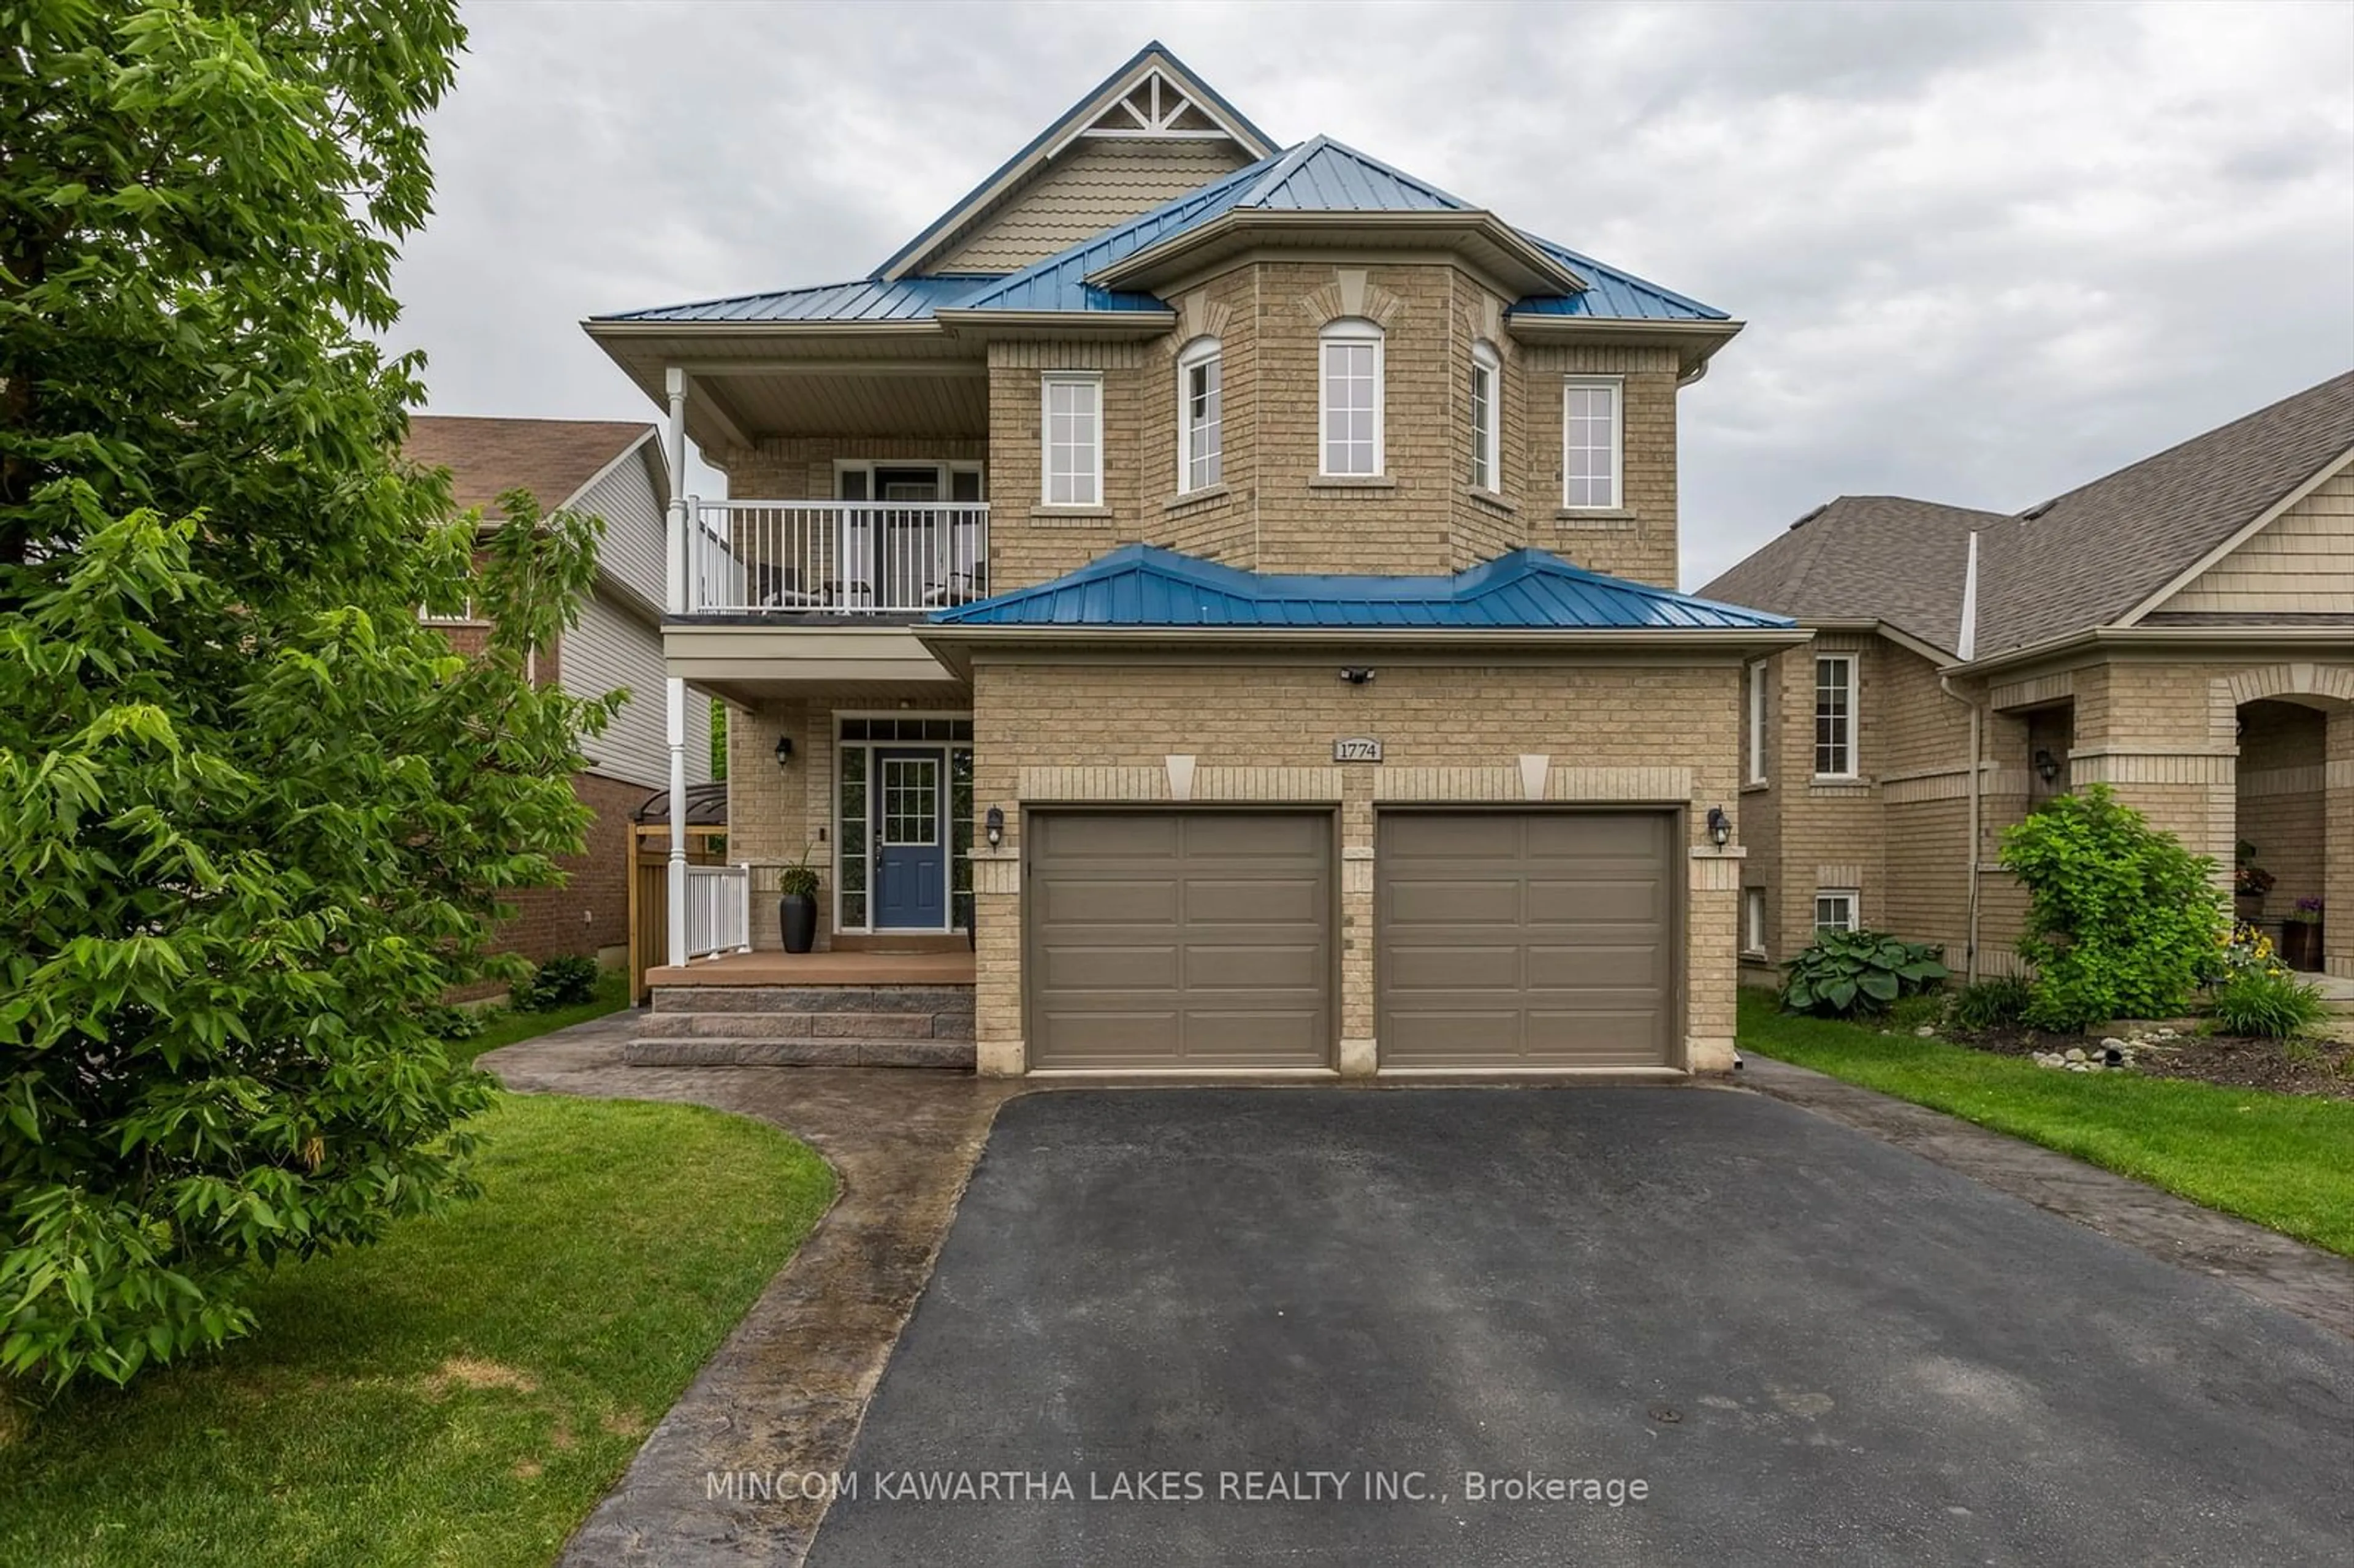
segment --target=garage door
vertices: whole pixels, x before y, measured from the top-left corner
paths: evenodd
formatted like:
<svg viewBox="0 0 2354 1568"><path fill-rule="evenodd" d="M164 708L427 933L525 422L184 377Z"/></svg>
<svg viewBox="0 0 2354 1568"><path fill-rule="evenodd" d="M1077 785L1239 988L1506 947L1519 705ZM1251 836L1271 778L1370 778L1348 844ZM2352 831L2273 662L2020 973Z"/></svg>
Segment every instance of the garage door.
<svg viewBox="0 0 2354 1568"><path fill-rule="evenodd" d="M1318 813L1093 811L1032 812L1026 821L1028 1043L1035 1068L1323 1067L1331 1063L1332 1010L1331 818Z"/></svg>
<svg viewBox="0 0 2354 1568"><path fill-rule="evenodd" d="M1465 1068L1662 1065L1670 1063L1674 988L1672 815L1659 812L1384 812L1380 818L1376 863L1378 1049L1387 1067Z"/></svg>

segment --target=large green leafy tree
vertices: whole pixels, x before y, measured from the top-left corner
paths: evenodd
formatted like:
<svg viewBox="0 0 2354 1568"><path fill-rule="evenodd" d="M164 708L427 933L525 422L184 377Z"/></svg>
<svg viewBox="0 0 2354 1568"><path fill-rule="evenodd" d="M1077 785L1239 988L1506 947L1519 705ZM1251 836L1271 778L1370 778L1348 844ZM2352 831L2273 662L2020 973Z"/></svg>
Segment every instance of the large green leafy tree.
<svg viewBox="0 0 2354 1568"><path fill-rule="evenodd" d="M427 1024L447 986L500 968L481 950L504 890L550 880L585 826L567 778L609 709L532 683L526 653L559 632L593 569L594 520L537 517L526 496L486 545L450 512L446 481L409 471L395 456L420 366L369 341L392 322L395 246L426 217L430 186L419 120L449 87L462 37L448 0L239 5L206 0L0 0L0 1373L60 1382L89 1373L111 1380L249 1330L240 1292L275 1260L365 1240L464 1191L465 1119L489 1092L480 1075L452 1065ZM486 651L461 657L416 612L472 598L498 625Z"/></svg>

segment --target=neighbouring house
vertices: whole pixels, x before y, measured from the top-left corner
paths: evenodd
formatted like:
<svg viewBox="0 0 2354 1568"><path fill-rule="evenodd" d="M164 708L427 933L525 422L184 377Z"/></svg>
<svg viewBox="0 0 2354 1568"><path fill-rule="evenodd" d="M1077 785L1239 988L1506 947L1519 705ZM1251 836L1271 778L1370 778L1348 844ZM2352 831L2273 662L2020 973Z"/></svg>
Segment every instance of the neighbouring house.
<svg viewBox="0 0 2354 1568"><path fill-rule="evenodd" d="M865 278L590 318L585 330L666 413L675 468L690 434L727 479L728 499L676 501L663 637L673 708L705 692L728 704L728 867L671 863L672 964L657 970L634 1061L976 1062L982 1072L1469 1073L1585 1070L1673 1075L1732 1065L1742 852L1737 740L1744 667L1806 639L1783 618L1678 594L1677 400L1742 324L1320 135L1282 147L1157 44L1139 53ZM817 954L780 955L774 869L804 854L822 876Z"/></svg>
<svg viewBox="0 0 2354 1568"><path fill-rule="evenodd" d="M1972 976L2013 972L2025 894L1998 864L2002 832L2055 792L2100 781L2230 875L2243 854L2277 879L2254 916L2275 936L2300 899L2322 899L2324 968L2354 979L2354 374L2341 376L2052 499L2008 515L1895 497L1846 495L1815 510L1702 590L1788 614L1815 633L1813 643L1750 663L1742 717L1743 959L1761 980L1827 927L1869 926L1946 946L1951 967Z"/></svg>
<svg viewBox="0 0 2354 1568"><path fill-rule="evenodd" d="M567 509L599 515L605 524L593 593L582 603L578 625L532 658L533 677L586 697L625 688L631 694L604 733L584 743L587 766L572 779L577 796L595 813L583 854L562 859L565 885L514 894L517 915L501 927L499 947L539 962L558 955L587 954L619 964L629 942L627 914L632 812L669 781L662 637L664 518L670 497L668 471L656 428L643 422L412 416L403 455L421 466L448 470L458 506L482 509L486 529L501 519L496 497L513 489L529 490L544 512ZM690 784L710 778L709 705L701 703L685 712ZM429 617L461 652L478 651L490 628L468 615L450 620Z"/></svg>

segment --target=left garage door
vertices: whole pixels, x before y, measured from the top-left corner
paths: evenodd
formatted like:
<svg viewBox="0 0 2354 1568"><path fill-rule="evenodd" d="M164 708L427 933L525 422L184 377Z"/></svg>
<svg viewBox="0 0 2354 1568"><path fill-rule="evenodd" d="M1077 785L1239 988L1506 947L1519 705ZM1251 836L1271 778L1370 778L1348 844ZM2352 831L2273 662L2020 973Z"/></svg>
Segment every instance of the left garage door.
<svg viewBox="0 0 2354 1568"><path fill-rule="evenodd" d="M1331 1065L1333 1015L1331 817L1309 812L1066 810L1029 813L1024 895L1029 925L1024 969L1030 1065L1037 1069L1314 1068Z"/></svg>

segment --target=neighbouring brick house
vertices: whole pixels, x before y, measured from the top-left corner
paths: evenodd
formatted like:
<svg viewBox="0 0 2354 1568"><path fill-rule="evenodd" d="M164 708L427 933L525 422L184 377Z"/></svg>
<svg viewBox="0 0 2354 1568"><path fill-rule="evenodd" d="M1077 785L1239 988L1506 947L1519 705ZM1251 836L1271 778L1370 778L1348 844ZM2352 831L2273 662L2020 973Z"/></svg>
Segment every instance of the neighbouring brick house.
<svg viewBox="0 0 2354 1568"><path fill-rule="evenodd" d="M1732 1064L1741 858L1737 730L1744 664L1805 640L1781 617L1677 595L1677 398L1741 327L1724 313L1517 228L1489 211L1322 136L1281 148L1157 44L1140 52L867 278L592 318L585 329L668 415L674 466L690 433L728 481L730 500L676 503L663 640L675 713L706 692L729 704L729 868L673 864L673 965L656 973L645 1060L965 1060L988 1072L1709 1072ZM818 955L782 957L770 874L805 853L822 876ZM900 1005L878 983L848 1001L821 987L848 974L896 975L920 994ZM938 994L943 978L971 991L959 1027Z"/></svg>
<svg viewBox="0 0 2354 1568"><path fill-rule="evenodd" d="M2011 972L2024 892L1997 863L2002 832L2053 792L2098 780L2230 874L2241 844L2277 880L2256 917L2274 936L2301 897L2324 900L2324 967L2354 979L2354 374L2344 375L2012 516L1892 497L1842 497L1815 511L1702 590L1794 616L1815 641L1750 664L1743 715L1744 955L1756 979L1805 946L1819 925L1865 925L1945 945L1955 968L1971 975Z"/></svg>
<svg viewBox="0 0 2354 1568"><path fill-rule="evenodd" d="M533 677L586 697L625 688L631 694L604 734L586 743L587 768L573 777L575 793L595 814L582 854L563 859L565 885L515 894L516 916L500 928L500 946L538 962L558 955L587 954L617 964L627 943L627 891L631 812L668 781L660 612L663 590L663 520L669 499L668 472L656 428L642 422L413 416L403 454L418 465L448 470L458 506L482 508L487 528L500 520L496 497L513 489L529 490L544 511L568 509L598 515L606 523L595 586L574 629L532 658ZM688 713L690 783L709 778L709 712L707 703ZM480 649L487 624L463 617L436 621L461 652Z"/></svg>

